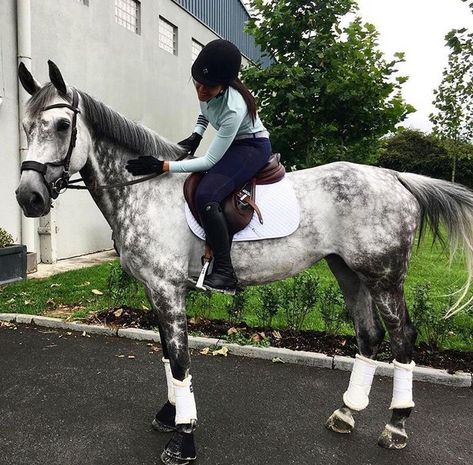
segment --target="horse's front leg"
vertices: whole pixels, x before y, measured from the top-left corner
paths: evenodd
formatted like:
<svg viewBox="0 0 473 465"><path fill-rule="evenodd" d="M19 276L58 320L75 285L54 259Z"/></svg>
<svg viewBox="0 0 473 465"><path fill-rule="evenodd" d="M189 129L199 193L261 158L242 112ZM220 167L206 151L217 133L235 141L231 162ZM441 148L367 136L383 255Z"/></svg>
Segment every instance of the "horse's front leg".
<svg viewBox="0 0 473 465"><path fill-rule="evenodd" d="M165 464L180 465L186 464L196 459L196 454L194 440L194 430L196 426L197 418L196 406L190 372L190 359L188 345L187 325L185 309L185 288L161 283L159 285L146 287L146 292L153 309L158 314L160 336L162 342L165 368L168 390L168 400L158 413L153 423L154 428L163 431L175 431L160 457Z"/></svg>

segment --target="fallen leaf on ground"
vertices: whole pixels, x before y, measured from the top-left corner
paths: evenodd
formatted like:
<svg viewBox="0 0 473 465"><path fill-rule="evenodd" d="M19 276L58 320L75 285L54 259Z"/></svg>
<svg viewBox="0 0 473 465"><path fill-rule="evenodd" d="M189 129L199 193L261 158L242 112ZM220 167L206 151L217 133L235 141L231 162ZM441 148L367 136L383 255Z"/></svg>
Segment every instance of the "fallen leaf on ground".
<svg viewBox="0 0 473 465"><path fill-rule="evenodd" d="M113 312L114 316L117 318L119 318L123 313L123 309L117 309L117 310Z"/></svg>
<svg viewBox="0 0 473 465"><path fill-rule="evenodd" d="M279 357L274 357L272 360L273 363L286 363Z"/></svg>
<svg viewBox="0 0 473 465"><path fill-rule="evenodd" d="M103 295L103 292L99 291L101 290L96 289L92 289L92 291L91 292L96 295Z"/></svg>
<svg viewBox="0 0 473 465"><path fill-rule="evenodd" d="M205 355L209 355L210 349L209 347L207 347L203 348L201 351L200 349L200 354Z"/></svg>
<svg viewBox="0 0 473 465"><path fill-rule="evenodd" d="M238 334L238 332L239 332L237 328L233 327L232 327L228 329L227 334L228 335Z"/></svg>
<svg viewBox="0 0 473 465"><path fill-rule="evenodd" d="M252 335L250 339L253 342L260 342L262 339L261 335L259 334L261 333L256 333Z"/></svg>
<svg viewBox="0 0 473 465"><path fill-rule="evenodd" d="M0 321L0 327L13 327L14 325L13 323Z"/></svg>
<svg viewBox="0 0 473 465"><path fill-rule="evenodd" d="M6 303L8 304L13 303L16 301L14 300L16 299L13 298L9 299Z"/></svg>
<svg viewBox="0 0 473 465"><path fill-rule="evenodd" d="M147 306L142 304L142 309L145 310L150 310L148 306L147 308Z"/></svg>
<svg viewBox="0 0 473 465"><path fill-rule="evenodd" d="M115 356L119 358L123 358L126 356L122 354Z"/></svg>
<svg viewBox="0 0 473 465"><path fill-rule="evenodd" d="M51 298L49 299L48 299L46 303L47 305L51 305L53 306L55 305L55 301Z"/></svg>
<svg viewBox="0 0 473 465"><path fill-rule="evenodd" d="M133 355L130 355L126 358L130 359L134 359L137 358Z"/></svg>
<svg viewBox="0 0 473 465"><path fill-rule="evenodd" d="M280 332L276 330L272 331L272 333L273 337L277 339L281 339L282 337Z"/></svg>
<svg viewBox="0 0 473 465"><path fill-rule="evenodd" d="M52 283L50 286L51 288L58 287L62 284L58 283Z"/></svg>
<svg viewBox="0 0 473 465"><path fill-rule="evenodd" d="M216 356L217 355L221 355L226 357L228 354L228 348L224 346L224 347L220 348L222 349L214 350L212 353L212 355Z"/></svg>
<svg viewBox="0 0 473 465"><path fill-rule="evenodd" d="M33 302L29 300L25 300L24 303L24 305L29 305Z"/></svg>

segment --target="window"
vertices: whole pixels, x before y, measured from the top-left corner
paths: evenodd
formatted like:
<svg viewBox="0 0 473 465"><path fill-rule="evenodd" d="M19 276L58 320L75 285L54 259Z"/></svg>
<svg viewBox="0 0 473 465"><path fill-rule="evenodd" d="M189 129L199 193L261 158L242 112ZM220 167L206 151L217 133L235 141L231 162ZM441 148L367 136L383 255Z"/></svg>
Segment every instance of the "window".
<svg viewBox="0 0 473 465"><path fill-rule="evenodd" d="M177 27L172 24L160 16L159 19L159 31L158 36L159 47L168 52L172 54L177 55Z"/></svg>
<svg viewBox="0 0 473 465"><path fill-rule="evenodd" d="M140 34L140 3L136 0L115 0L115 19L118 24L135 33Z"/></svg>
<svg viewBox="0 0 473 465"><path fill-rule="evenodd" d="M204 46L200 43L194 39L192 39L192 62L194 62L197 57Z"/></svg>

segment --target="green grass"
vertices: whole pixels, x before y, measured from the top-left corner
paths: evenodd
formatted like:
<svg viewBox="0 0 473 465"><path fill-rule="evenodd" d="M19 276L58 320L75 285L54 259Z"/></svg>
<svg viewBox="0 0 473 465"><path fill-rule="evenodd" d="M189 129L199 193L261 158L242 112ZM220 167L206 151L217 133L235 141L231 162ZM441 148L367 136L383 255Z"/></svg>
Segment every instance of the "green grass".
<svg viewBox="0 0 473 465"><path fill-rule="evenodd" d="M107 290L107 280L111 270L111 264L107 263L91 267L66 272L44 279L32 279L8 285L0 289L0 312L19 313L39 315L46 314L62 305L72 305L78 307L72 315L76 318L82 318L91 313L111 306L112 300ZM139 295L126 304L140 307L144 304L148 305L143 291L140 290ZM93 290L100 291L102 295L95 294Z"/></svg>
<svg viewBox="0 0 473 465"><path fill-rule="evenodd" d="M137 308L149 306L141 286L137 293L132 293L119 302L107 286L107 281L116 262L68 272L45 279L32 279L0 288L0 312L8 312L32 314L51 314L60 316L61 305L76 307L69 311L73 318L80 319L98 310L115 306L126 305ZM455 258L450 267L448 257L437 244L431 246L431 237L427 235L419 248L414 249L405 288L408 308L412 308L414 285L431 282L431 297L439 321L448 308L449 301L447 295L461 287L467 278L462 256ZM219 294L191 293L188 302L188 313L214 319L228 319L227 308L232 302L230 297ZM473 350L473 313L471 309L463 311L454 318L453 328L443 343L443 347L465 350ZM261 326L254 309L259 305L257 287L247 289L244 319L251 326ZM325 287L336 281L323 260L309 270L319 277L321 287ZM319 311L312 311L306 320L304 329L324 330L324 323ZM282 329L285 325L285 317L280 311L273 320L273 327ZM353 334L352 326L344 324L341 331L345 334ZM103 295L95 295L93 289L100 291ZM420 341L424 337L420 333Z"/></svg>

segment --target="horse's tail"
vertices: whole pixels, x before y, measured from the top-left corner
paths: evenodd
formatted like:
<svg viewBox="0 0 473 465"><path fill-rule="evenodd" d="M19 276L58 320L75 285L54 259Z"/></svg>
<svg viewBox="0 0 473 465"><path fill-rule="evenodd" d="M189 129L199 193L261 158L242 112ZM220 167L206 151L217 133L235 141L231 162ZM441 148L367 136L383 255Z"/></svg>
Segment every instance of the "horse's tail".
<svg viewBox="0 0 473 465"><path fill-rule="evenodd" d="M461 185L450 182L411 173L396 173L399 180L413 195L419 203L421 210L421 219L419 231L419 238L423 236L426 225L430 227L435 239L439 239L441 243L446 244L440 228L441 224L445 225L448 236L448 244L450 248L451 259L457 249L461 249L464 254L468 275L467 281L462 288L457 292L462 294L455 304L448 310L446 317L451 316L467 306L473 301L473 297L469 298L466 303L461 303L467 294L473 279L473 191Z"/></svg>

